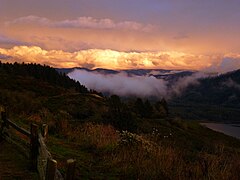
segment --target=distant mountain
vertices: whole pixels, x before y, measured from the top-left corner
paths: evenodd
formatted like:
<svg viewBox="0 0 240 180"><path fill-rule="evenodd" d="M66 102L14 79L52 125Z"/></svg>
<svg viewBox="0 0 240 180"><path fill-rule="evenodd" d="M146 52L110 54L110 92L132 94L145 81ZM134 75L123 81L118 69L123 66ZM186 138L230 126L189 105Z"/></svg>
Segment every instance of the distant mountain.
<svg viewBox="0 0 240 180"><path fill-rule="evenodd" d="M196 73L196 71L184 70L174 70L156 69L138 69L120 70L115 70L100 68L95 69L91 70L86 68L75 67L77 68L61 68L55 69L59 72L67 74L75 70L84 70L90 72L96 72L102 74L108 75L112 74L125 73L129 76L153 76L158 79L163 79L169 81L174 81L178 80L178 79L186 76L190 76L195 73Z"/></svg>
<svg viewBox="0 0 240 180"><path fill-rule="evenodd" d="M184 93L179 97L178 96L178 100L186 102L198 103L218 105L232 106L236 106L240 107L240 70L238 70L214 77L210 77L199 80L199 84L192 85L188 87Z"/></svg>
<svg viewBox="0 0 240 180"><path fill-rule="evenodd" d="M240 123L240 70L230 72L226 74L218 75L220 76L211 77L200 79L198 84L193 84L188 87L181 95L172 99L170 103L176 114L184 118L193 119L205 119L212 121L216 121Z"/></svg>

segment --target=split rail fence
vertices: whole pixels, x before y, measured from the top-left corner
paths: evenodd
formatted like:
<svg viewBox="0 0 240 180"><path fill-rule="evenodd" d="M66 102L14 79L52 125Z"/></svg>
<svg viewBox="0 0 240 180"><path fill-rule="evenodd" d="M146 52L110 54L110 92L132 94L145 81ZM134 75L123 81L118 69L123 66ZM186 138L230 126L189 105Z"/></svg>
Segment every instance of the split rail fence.
<svg viewBox="0 0 240 180"><path fill-rule="evenodd" d="M64 178L57 168L57 161L53 159L51 153L49 152L45 143L48 133L48 126L44 123L41 128L35 124L31 124L30 128L30 132L19 126L15 123L7 118L7 114L5 111L1 111L1 115L0 132L0 136L9 142L17 146L25 155L25 156L29 158L30 162L30 169L37 172L40 180L74 180L74 174L76 163L74 159L67 160L66 176ZM12 133L11 129L15 130L18 133Z"/></svg>

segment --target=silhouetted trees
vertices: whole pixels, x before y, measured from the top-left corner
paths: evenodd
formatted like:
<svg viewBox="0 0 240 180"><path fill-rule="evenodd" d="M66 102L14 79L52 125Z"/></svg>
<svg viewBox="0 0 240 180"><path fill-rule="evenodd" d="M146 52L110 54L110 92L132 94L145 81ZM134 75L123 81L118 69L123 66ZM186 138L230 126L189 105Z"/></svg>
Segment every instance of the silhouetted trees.
<svg viewBox="0 0 240 180"><path fill-rule="evenodd" d="M168 105L165 99L163 97L161 100L156 102L154 106L156 111L155 114L157 117L163 117L168 116L169 112L168 107Z"/></svg>
<svg viewBox="0 0 240 180"><path fill-rule="evenodd" d="M141 98L137 98L137 99L134 104L134 106L135 112L143 118L149 118L151 117L153 112L153 108L149 101L147 99L144 103Z"/></svg>
<svg viewBox="0 0 240 180"><path fill-rule="evenodd" d="M29 64L21 63L23 64L17 63L12 64L8 63L1 63L0 61L0 73L3 74L7 74L12 76L16 76L29 77L36 79L39 81L42 81L47 82L53 85L59 86L68 89L74 89L78 92L83 93L89 93L88 89L84 86L82 85L78 82L74 80L69 78L66 74L62 73L58 73L55 69L50 67L51 66L42 65L34 63Z"/></svg>
<svg viewBox="0 0 240 180"><path fill-rule="evenodd" d="M122 103L120 97L116 95L112 95L108 100L108 108L109 106L107 113L104 117L106 123L110 123L111 124L117 128L123 130L128 130L132 131L136 129L136 119L133 118L131 110L128 108L126 104Z"/></svg>
<svg viewBox="0 0 240 180"><path fill-rule="evenodd" d="M134 112L139 116L142 118L152 118L165 117L169 114L168 105L165 99L163 98L161 101L157 101L154 105L154 106L148 101L150 100L145 100L145 102L143 102L141 98L137 98L135 102L134 103Z"/></svg>

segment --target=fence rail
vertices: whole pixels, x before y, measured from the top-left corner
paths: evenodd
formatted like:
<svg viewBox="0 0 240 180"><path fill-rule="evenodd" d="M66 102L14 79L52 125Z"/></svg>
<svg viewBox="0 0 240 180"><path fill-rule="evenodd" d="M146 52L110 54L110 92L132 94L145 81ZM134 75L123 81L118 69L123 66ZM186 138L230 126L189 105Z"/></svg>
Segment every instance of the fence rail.
<svg viewBox="0 0 240 180"><path fill-rule="evenodd" d="M67 162L67 169L65 178L64 179L62 175L60 172L57 168L57 161L53 159L53 158L50 152L49 152L45 143L48 133L48 126L44 123L41 128L41 132L39 132L39 127L35 124L31 124L30 128L30 132L19 126L15 123L7 118L7 115L5 111L1 111L1 120L2 120L0 128L0 136L13 143L23 150L25 154L29 150L28 156L30 159L30 166L31 170L36 171L38 172L40 180L73 180L74 178L74 173L76 162L75 160L71 159L70 158ZM17 142L12 137L11 139L10 133L12 132L8 131L11 127L18 132L25 136L26 136L29 141L28 145L29 149L28 150Z"/></svg>

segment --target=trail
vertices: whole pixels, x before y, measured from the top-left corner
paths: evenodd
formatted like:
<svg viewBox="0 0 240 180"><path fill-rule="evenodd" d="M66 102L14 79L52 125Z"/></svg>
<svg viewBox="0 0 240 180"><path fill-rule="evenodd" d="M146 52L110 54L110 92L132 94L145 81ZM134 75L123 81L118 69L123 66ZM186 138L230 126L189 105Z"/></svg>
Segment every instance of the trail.
<svg viewBox="0 0 240 180"><path fill-rule="evenodd" d="M34 173L29 170L29 162L27 158L23 155L21 153L15 146L3 140L4 141L0 141L0 180L15 180L13 179L22 180L33 180L38 179L37 173Z"/></svg>

